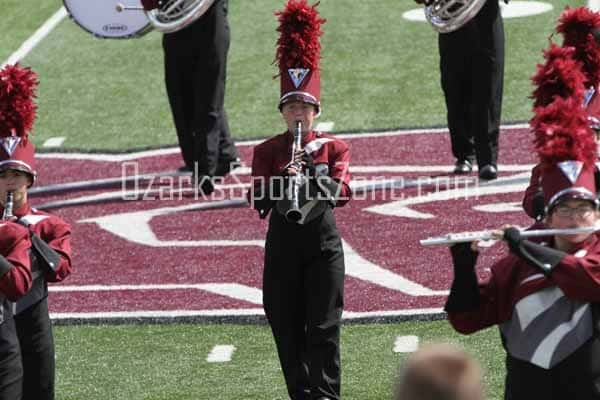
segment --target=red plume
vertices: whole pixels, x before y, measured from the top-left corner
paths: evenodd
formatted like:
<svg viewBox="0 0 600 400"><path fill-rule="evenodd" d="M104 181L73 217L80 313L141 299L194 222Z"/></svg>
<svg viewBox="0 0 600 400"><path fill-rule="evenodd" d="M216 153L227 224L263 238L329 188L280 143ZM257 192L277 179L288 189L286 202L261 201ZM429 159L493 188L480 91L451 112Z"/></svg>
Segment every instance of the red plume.
<svg viewBox="0 0 600 400"><path fill-rule="evenodd" d="M586 7L580 7L574 8L566 7L559 18L559 22L556 29L559 33L563 34L563 46L575 46L575 58L583 63L583 71L586 76L586 86L597 86L600 81L600 44L595 38L593 33L595 29L600 28L600 13L595 12Z"/></svg>
<svg viewBox="0 0 600 400"><path fill-rule="evenodd" d="M0 71L0 137L12 136L16 135L26 139L33 125L36 115L36 106L34 102L36 88L38 83L37 76L30 68L24 68L17 65L13 66L9 65Z"/></svg>
<svg viewBox="0 0 600 400"><path fill-rule="evenodd" d="M535 87L532 95L534 102L534 108L546 106L552 102L557 98L572 98L581 99L580 104L583 104L584 86L585 76L581 70L581 63L574 59L575 48L571 47L560 47L555 44L551 43L550 48L544 51L544 57L547 61L543 64L538 64L535 75L531 78Z"/></svg>
<svg viewBox="0 0 600 400"><path fill-rule="evenodd" d="M279 26L277 30L280 34L277 44L275 62L278 63L280 71L296 67L308 68L312 70L318 70L320 54L320 41L319 39L322 34L320 27L326 20L319 17L316 8L320 2L315 3L313 6L309 6L306 0L289 0L284 10L275 12L279 22Z"/></svg>
<svg viewBox="0 0 600 400"><path fill-rule="evenodd" d="M547 106L534 109L535 115L529 122L535 134L534 144L542 163L552 165L562 161L570 160L583 162L588 165L593 165L597 157L594 136L588 124L586 112L578 98L558 98Z"/></svg>

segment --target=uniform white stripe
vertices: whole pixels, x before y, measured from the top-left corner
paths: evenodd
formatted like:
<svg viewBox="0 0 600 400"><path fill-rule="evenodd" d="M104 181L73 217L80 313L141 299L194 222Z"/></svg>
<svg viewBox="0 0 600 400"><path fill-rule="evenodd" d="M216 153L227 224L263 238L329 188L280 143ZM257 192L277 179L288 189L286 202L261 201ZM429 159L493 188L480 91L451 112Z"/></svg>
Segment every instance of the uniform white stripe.
<svg viewBox="0 0 600 400"><path fill-rule="evenodd" d="M528 277L521 281L520 285L524 285L526 283L536 280L540 279L544 279L547 277L543 274L539 273L540 274L535 274Z"/></svg>
<svg viewBox="0 0 600 400"><path fill-rule="evenodd" d="M524 331L531 322L538 316L553 306L554 303L561 298L564 297L564 293L557 287L550 287L532 294L522 299L515 305L515 309L520 325L522 331Z"/></svg>
<svg viewBox="0 0 600 400"><path fill-rule="evenodd" d="M589 303L586 303L579 308L574 314L572 320L564 322L555 328L549 335L545 337L536 350L531 359L531 362L536 365L541 366L548 369L556 348L565 335L574 329L585 314L589 307Z"/></svg>

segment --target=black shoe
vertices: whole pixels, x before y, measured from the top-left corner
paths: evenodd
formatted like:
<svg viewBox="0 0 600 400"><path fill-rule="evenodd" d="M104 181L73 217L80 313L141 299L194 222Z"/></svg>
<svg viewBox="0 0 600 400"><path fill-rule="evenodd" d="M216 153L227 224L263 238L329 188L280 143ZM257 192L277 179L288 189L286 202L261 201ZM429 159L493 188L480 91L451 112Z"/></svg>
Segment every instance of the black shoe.
<svg viewBox="0 0 600 400"><path fill-rule="evenodd" d="M223 177L227 175L231 171L241 166L242 165L240 157L233 158L235 159L220 160L217 166L215 173L215 177Z"/></svg>
<svg viewBox="0 0 600 400"><path fill-rule="evenodd" d="M498 174L497 168L495 165L489 164L484 166L479 170L479 178L483 180L493 180L497 178Z"/></svg>
<svg viewBox="0 0 600 400"><path fill-rule="evenodd" d="M208 196L213 193L214 189L214 184L213 179L209 176L199 176L196 182L198 186L198 194L206 196Z"/></svg>
<svg viewBox="0 0 600 400"><path fill-rule="evenodd" d="M471 162L467 160L458 160L455 165L454 171L452 171L456 174L466 174L471 172L473 167L472 166Z"/></svg>

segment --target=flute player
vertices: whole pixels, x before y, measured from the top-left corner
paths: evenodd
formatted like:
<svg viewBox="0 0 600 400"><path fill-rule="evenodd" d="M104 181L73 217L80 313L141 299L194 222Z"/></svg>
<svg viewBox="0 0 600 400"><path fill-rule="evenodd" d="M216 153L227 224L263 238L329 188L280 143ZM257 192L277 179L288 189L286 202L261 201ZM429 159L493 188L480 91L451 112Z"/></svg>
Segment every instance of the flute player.
<svg viewBox="0 0 600 400"><path fill-rule="evenodd" d="M451 325L460 333L469 334L495 325L499 327L506 358L505 399L518 400L541 398L548 400L579 399L600 399L600 341L598 313L600 298L600 233L559 234L541 239L524 240L517 229L508 227L500 231L498 236L506 242L511 252L492 266L489 278L479 283L475 268L478 254L473 243L460 243L450 247L454 268L454 278L445 307ZM565 98L557 97L550 105L535 108L535 115L531 122L535 135L535 145L541 161L541 184L546 214L543 225L550 229L581 228L595 225L600 217L594 177L596 146L579 97Z"/></svg>

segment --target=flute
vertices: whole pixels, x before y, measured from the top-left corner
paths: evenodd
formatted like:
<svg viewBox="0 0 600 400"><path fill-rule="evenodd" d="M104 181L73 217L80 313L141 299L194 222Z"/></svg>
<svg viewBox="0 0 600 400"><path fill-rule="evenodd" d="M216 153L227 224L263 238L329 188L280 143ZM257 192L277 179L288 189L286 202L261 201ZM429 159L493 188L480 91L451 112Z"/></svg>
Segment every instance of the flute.
<svg viewBox="0 0 600 400"><path fill-rule="evenodd" d="M479 240L495 240L499 239L497 235L493 234L498 230L486 230L484 231L479 231L459 233L452 233L440 236L427 238L420 240L420 244L424 246L438 245L471 242ZM600 230L600 226L596 225L597 226L592 226L577 228L551 229L524 230L520 231L520 235L525 238L530 237L535 237L561 235L572 235L577 234L592 233Z"/></svg>

